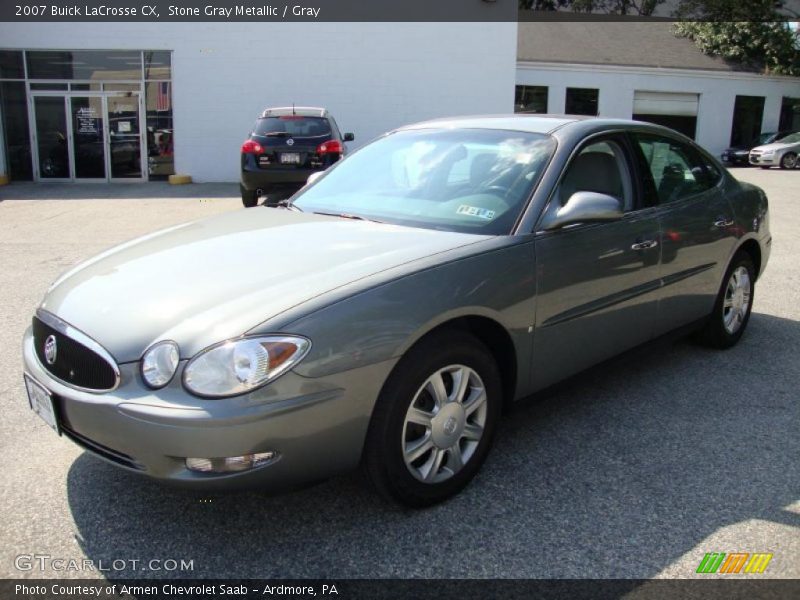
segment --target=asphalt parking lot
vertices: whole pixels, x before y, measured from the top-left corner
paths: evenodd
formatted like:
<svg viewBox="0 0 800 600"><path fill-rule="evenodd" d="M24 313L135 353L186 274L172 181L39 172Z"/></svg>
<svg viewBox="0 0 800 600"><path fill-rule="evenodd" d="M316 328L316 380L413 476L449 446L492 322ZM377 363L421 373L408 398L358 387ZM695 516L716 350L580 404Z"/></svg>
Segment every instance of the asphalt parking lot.
<svg viewBox="0 0 800 600"><path fill-rule="evenodd" d="M105 573L116 577L414 577L625 578L691 577L705 552L771 552L775 555L763 577L800 577L800 406L797 393L800 376L800 171L736 169L735 176L762 186L769 193L774 246L768 269L758 284L752 318L742 342L729 352L713 352L682 341L650 347L582 375L539 402L526 405L503 419L496 445L481 474L457 499L421 512L404 511L381 502L357 475L339 478L293 494L273 497L258 492L208 496L171 489L112 467L56 435L28 409L22 382L19 344L24 330L49 283L73 264L121 241L179 222L241 208L236 185L51 186L11 185L0 189L0 467L4 479L0 492L0 577L99 577L97 572L16 569L16 556L39 554L55 558L129 561L123 569ZM140 570L152 560L193 560L192 571Z"/></svg>

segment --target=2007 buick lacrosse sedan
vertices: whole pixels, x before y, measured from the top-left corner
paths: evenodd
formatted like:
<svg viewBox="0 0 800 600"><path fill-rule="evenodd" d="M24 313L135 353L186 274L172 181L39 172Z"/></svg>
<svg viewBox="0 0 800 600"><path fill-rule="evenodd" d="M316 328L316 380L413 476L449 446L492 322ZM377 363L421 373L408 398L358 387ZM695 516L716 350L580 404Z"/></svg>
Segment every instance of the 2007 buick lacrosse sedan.
<svg viewBox="0 0 800 600"><path fill-rule="evenodd" d="M328 170L281 207L238 211L164 230L105 252L65 274L49 289L24 338L25 380L30 404L56 431L118 466L165 480L212 489L247 485L273 489L319 480L363 465L380 490L408 506L426 506L455 494L471 480L487 456L503 405L533 393L598 362L676 328L698 328L698 338L720 349L736 344L748 323L756 280L766 265L771 246L766 197L759 188L735 181L703 148L665 128L631 121L532 116L444 119L405 127L381 137Z"/></svg>

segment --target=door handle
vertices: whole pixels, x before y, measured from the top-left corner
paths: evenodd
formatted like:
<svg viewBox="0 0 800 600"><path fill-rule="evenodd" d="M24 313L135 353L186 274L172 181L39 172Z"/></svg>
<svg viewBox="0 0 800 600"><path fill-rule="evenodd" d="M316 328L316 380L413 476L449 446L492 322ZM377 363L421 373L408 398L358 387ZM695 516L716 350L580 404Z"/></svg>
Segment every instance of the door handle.
<svg viewBox="0 0 800 600"><path fill-rule="evenodd" d="M631 247L632 250L644 250L654 248L659 244L656 240L645 240L645 241L634 243Z"/></svg>
<svg viewBox="0 0 800 600"><path fill-rule="evenodd" d="M734 220L726 217L722 217L715 221L713 225L718 228L723 228L732 226L734 224Z"/></svg>

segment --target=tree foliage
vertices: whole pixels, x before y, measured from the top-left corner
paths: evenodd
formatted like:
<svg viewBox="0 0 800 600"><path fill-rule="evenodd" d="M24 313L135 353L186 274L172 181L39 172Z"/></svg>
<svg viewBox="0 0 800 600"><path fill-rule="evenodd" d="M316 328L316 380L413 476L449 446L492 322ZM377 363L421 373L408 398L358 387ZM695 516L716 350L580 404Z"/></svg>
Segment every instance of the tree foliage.
<svg viewBox="0 0 800 600"><path fill-rule="evenodd" d="M676 34L693 40L704 53L721 57L726 60L750 69L759 70L769 74L791 75L800 76L800 55L797 34L784 22L761 22L745 21L743 22L679 22L674 25Z"/></svg>

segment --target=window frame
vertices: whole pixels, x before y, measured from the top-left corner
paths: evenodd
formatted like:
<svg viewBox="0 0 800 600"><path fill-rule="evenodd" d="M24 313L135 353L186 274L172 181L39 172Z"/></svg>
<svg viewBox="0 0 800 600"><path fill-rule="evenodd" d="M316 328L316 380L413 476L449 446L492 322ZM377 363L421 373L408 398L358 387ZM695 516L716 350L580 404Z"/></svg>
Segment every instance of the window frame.
<svg viewBox="0 0 800 600"><path fill-rule="evenodd" d="M572 232L581 229L606 225L609 223L592 222L577 224L566 229L562 228L553 230L542 229L542 223L552 203L557 200L556 195L565 176L577 157L587 147L594 144L609 140L614 142L621 148L631 182L632 202L633 206L631 210L624 212L623 217L614 223L639 217L643 211L652 207L642 205L642 196L640 167L637 160L634 160L634 151L626 129L617 129L598 132L590 135L585 138L572 150L555 183L549 193L547 199L534 224L533 231L535 235L545 235L558 234L565 231Z"/></svg>
<svg viewBox="0 0 800 600"><path fill-rule="evenodd" d="M656 208L667 208L695 200L699 197L722 186L726 179L725 172L710 155L691 140L683 139L665 132L640 129L629 130L630 144L637 159L641 173L639 180L654 192L655 203L649 202L650 206ZM699 164L710 184L707 188L670 202L662 202L648 161L639 143L637 136L642 136L656 138L686 148L688 156L694 155L699 160ZM716 171L716 176L709 171L709 163ZM647 203L647 198L643 195L642 199Z"/></svg>

